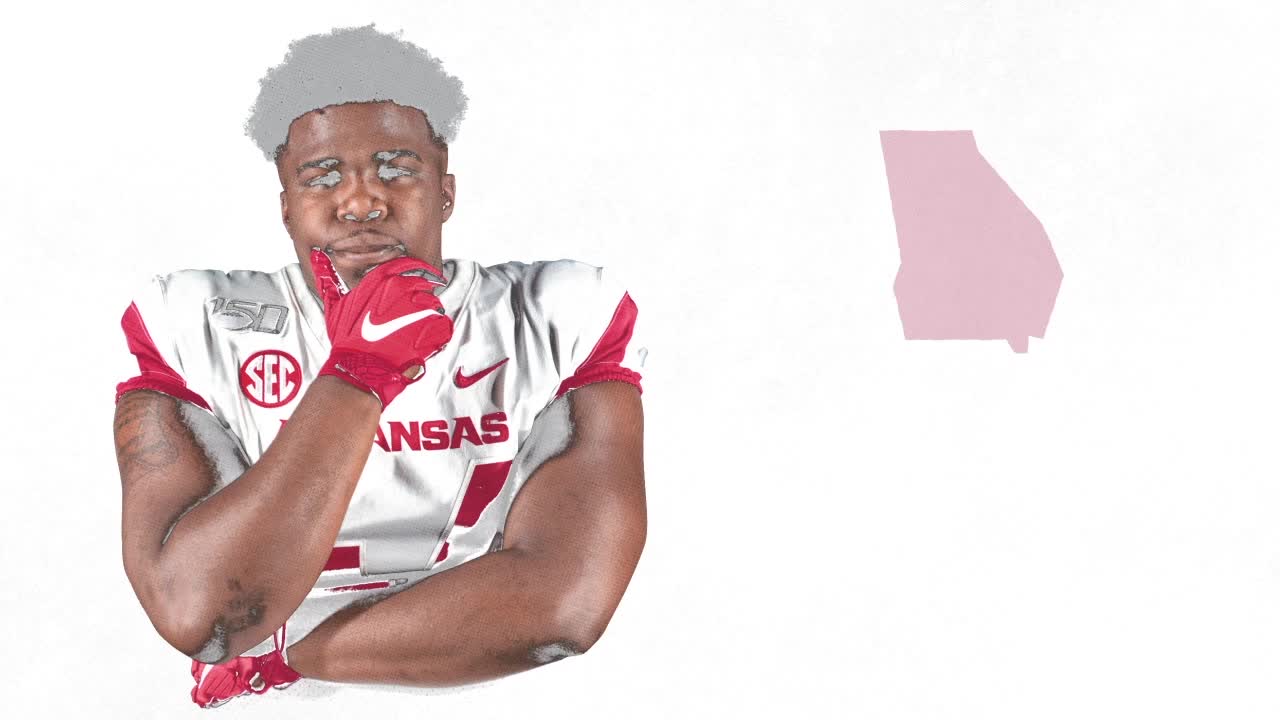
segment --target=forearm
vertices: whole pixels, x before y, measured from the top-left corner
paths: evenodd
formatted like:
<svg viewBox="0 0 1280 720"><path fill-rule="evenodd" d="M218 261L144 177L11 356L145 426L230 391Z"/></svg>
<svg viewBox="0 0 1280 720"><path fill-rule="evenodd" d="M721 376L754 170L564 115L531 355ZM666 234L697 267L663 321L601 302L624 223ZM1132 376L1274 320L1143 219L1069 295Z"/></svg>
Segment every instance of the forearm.
<svg viewBox="0 0 1280 720"><path fill-rule="evenodd" d="M126 550L147 555L152 568L150 590L164 595L155 601L183 629L188 654L206 662L218 662L244 652L267 637L287 619L307 595L329 554L370 449L380 408L377 400L339 380L323 377L313 383L289 421L259 461L223 489L182 515L162 543L154 543L155 532L145 544L126 542Z"/></svg>
<svg viewBox="0 0 1280 720"><path fill-rule="evenodd" d="M349 608L333 616L289 650L289 662L302 676L340 682L445 686L479 682L526 670L588 649L602 635L622 597L639 560L646 532L639 395L630 387L603 383L578 390L556 401L533 431L538 443L563 441L557 455L540 463L514 501L504 526L505 549L468 561L371 606Z"/></svg>
<svg viewBox="0 0 1280 720"><path fill-rule="evenodd" d="M555 579L559 570L515 549L488 554L433 577L369 607L350 607L333 616L289 650L289 664L303 676L335 682L396 684L433 687L461 685L489 680L519 672L584 651L596 640L608 618L596 623L591 609L566 601L566 584Z"/></svg>

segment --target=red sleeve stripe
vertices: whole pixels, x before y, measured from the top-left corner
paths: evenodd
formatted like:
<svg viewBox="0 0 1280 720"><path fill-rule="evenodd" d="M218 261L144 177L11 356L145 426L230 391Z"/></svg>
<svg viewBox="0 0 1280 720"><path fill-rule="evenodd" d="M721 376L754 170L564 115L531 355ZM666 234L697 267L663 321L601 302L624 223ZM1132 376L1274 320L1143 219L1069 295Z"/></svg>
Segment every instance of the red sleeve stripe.
<svg viewBox="0 0 1280 720"><path fill-rule="evenodd" d="M154 390L197 405L209 410L210 406L201 396L190 390L182 376L169 366L158 350L134 302L124 313L121 323L130 352L136 357L140 372L138 376L117 385L116 402L127 392L141 389Z"/></svg>
<svg viewBox="0 0 1280 720"><path fill-rule="evenodd" d="M640 374L621 365L633 332L638 311L629 294L624 294L609 324L590 354L570 377L562 382L556 394L557 398L572 390L592 383L613 380L627 382L642 391Z"/></svg>
<svg viewBox="0 0 1280 720"><path fill-rule="evenodd" d="M116 403L127 393L137 390L152 390L196 405L211 411L210 405L201 397L181 384L175 383L169 377L144 373L124 382L117 384L116 391Z"/></svg>

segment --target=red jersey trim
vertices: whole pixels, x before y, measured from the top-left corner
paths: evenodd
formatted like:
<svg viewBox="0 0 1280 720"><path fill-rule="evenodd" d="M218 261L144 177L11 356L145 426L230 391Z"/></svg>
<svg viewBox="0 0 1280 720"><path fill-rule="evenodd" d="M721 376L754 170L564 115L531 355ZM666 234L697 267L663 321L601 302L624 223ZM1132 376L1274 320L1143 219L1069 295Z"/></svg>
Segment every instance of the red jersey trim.
<svg viewBox="0 0 1280 720"><path fill-rule="evenodd" d="M116 403L127 393L137 390L152 390L196 405L210 411L210 407L202 397L182 385L173 383L171 379L163 376L153 377L144 374L118 384L116 390Z"/></svg>
<svg viewBox="0 0 1280 720"><path fill-rule="evenodd" d="M563 381L556 393L557 399L572 390L593 383L605 381L620 381L629 383L642 392L640 374L621 365L633 333L638 310L628 293L624 293L609 324L590 354L570 377Z"/></svg>
<svg viewBox="0 0 1280 720"><path fill-rule="evenodd" d="M140 374L116 386L116 402L127 392L144 389L156 391L197 405L207 410L211 409L206 400L188 388L184 379L162 357L137 308L136 303L132 303L122 316L121 323L130 352L137 358Z"/></svg>
<svg viewBox="0 0 1280 720"><path fill-rule="evenodd" d="M361 546L357 545L338 546L333 549L329 558L322 571L357 569L361 569Z"/></svg>

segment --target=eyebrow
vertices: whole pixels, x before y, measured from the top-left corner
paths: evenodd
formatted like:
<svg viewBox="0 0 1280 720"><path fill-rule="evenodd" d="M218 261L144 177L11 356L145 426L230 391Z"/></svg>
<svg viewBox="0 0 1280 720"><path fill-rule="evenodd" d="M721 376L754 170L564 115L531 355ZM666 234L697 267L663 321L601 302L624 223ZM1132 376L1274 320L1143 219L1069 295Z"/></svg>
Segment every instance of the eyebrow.
<svg viewBox="0 0 1280 720"><path fill-rule="evenodd" d="M330 169L340 164L340 160L330 157L303 163L297 170L297 174L301 174L305 170L312 168Z"/></svg>
<svg viewBox="0 0 1280 720"><path fill-rule="evenodd" d="M371 158L384 163L403 157L409 157L421 161L421 157L416 152L406 149L394 149L374 153ZM300 165L296 171L299 175L305 170L314 168L331 169L342 163L336 158L328 157L307 162Z"/></svg>
<svg viewBox="0 0 1280 720"><path fill-rule="evenodd" d="M385 163L401 157L409 157L421 161L421 157L412 150L402 149L394 149L396 150L379 151L372 156L374 159Z"/></svg>

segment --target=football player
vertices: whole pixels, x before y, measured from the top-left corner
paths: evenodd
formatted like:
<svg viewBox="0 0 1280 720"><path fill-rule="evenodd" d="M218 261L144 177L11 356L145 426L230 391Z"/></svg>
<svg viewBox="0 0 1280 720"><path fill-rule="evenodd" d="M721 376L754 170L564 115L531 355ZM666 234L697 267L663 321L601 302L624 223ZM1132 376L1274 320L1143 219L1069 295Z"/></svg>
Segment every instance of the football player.
<svg viewBox="0 0 1280 720"><path fill-rule="evenodd" d="M441 256L442 226L456 209L456 180L448 171L448 149L467 104L459 82L421 48L369 26L304 38L264 77L247 129L279 175L281 216L300 261L273 272L184 271L157 277L137 294L121 323L140 372L118 386L114 431L123 490L123 559L129 582L159 635L193 660L193 700L203 708L311 678L337 682L446 686L493 679L584 652L600 638L633 574L646 534L636 305L608 271L573 261L481 265Z"/></svg>

